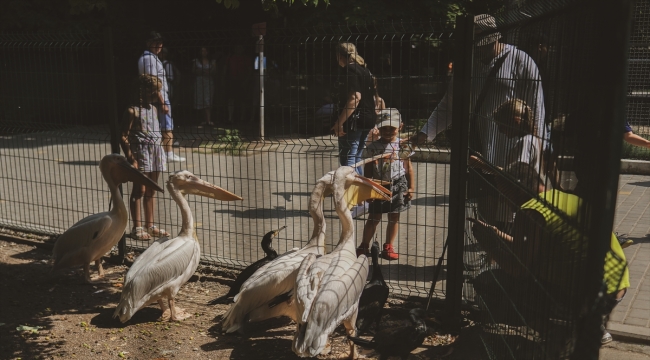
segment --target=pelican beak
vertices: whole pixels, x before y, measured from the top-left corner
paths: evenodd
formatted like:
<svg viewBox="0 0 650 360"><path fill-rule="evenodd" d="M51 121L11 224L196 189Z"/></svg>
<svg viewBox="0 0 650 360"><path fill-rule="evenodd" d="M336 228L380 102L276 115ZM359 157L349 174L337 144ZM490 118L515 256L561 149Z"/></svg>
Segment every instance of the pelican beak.
<svg viewBox="0 0 650 360"><path fill-rule="evenodd" d="M224 201L228 201L243 200L243 198L222 188L200 179L196 179L198 180L192 182L192 187L190 193L211 198L218 200Z"/></svg>
<svg viewBox="0 0 650 360"><path fill-rule="evenodd" d="M127 162L125 161L119 163L120 168L124 173L126 180L133 182L137 184L152 188L159 192L164 193L164 189L155 182L150 178Z"/></svg>
<svg viewBox="0 0 650 360"><path fill-rule="evenodd" d="M392 192L381 185L365 177L356 174L353 183L348 189L345 194L346 200L350 207L355 205L363 201L371 199L384 200L391 200Z"/></svg>

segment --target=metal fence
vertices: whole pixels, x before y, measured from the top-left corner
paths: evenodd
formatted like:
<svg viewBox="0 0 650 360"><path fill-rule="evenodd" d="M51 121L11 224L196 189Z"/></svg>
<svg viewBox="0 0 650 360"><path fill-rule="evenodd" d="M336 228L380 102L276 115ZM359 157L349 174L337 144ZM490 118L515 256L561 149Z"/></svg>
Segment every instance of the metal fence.
<svg viewBox="0 0 650 360"><path fill-rule="evenodd" d="M548 2L522 4L492 17L460 19L456 29L459 40L455 58L453 116L455 137L452 146L453 157L450 172L449 247L446 300L450 314L460 314L463 277L471 287L464 293L470 295L477 310L477 321L486 350L491 358L525 359L597 358L603 331L603 315L608 312L620 290L629 286L624 275L626 264L620 247L612 234L615 198L618 178L622 127L626 99L625 76L630 2L601 1L596 8L584 1ZM603 42L615 45L604 55L599 50ZM451 118L453 114L437 111L443 122ZM557 167L559 160L568 162L572 163ZM612 26L602 27L604 21Z"/></svg>
<svg viewBox="0 0 650 360"><path fill-rule="evenodd" d="M650 16L650 4L646 1L636 1L634 6L632 20L632 33L630 37L628 72L628 90L626 116L635 133L645 138L650 138ZM650 154L647 149L624 144L623 157L627 158L647 160Z"/></svg>
<svg viewBox="0 0 650 360"><path fill-rule="evenodd" d="M335 103L335 85L341 75L334 51L337 42L354 42L378 82L379 93L388 107L395 107L402 113L405 126L400 136L406 137L419 128L446 90L451 56L451 32L440 22L382 24L370 27L335 26L292 29L267 29L263 40L266 65L264 107L259 102L260 76L255 64L257 38L246 31L225 31L164 33L164 45L175 75L171 104L174 123L174 152L187 161L168 163L162 182L170 172L186 168L201 178L243 196L243 202L222 203L189 196L202 246L202 261L238 269L264 256L259 243L265 232L287 225L274 245L279 253L303 245L310 235L312 225L308 210L308 199L316 179L339 166L337 141L330 131ZM69 42L44 34L4 35L1 45L3 56L2 79L2 100L0 124L3 168L10 169L2 175L2 226L56 235L83 217L109 208L109 194L96 166L102 156L118 148L118 132L123 113L129 105L129 87L136 76L138 59L145 49L146 34L109 33L69 36ZM416 193L411 209L401 215L399 235L395 244L400 260L390 262L382 260L382 269L395 294L425 296L430 290L434 267L446 235L449 151L430 144L415 155ZM166 195L156 195L154 223L173 234L178 231L181 220L175 203ZM327 203L328 249L337 241L339 229L332 207ZM211 70L207 85L196 77L202 47L206 49ZM131 239L131 224L127 230L127 245L144 250L150 242ZM232 65L244 74L237 85L228 80ZM377 241L384 243L387 220L385 216L376 233ZM359 243L367 214L356 218L357 235ZM444 293L444 275L434 291L438 297ZM125 200L131 192L130 184L123 187ZM264 115L263 134L260 127L260 108ZM208 112L213 125L206 124Z"/></svg>

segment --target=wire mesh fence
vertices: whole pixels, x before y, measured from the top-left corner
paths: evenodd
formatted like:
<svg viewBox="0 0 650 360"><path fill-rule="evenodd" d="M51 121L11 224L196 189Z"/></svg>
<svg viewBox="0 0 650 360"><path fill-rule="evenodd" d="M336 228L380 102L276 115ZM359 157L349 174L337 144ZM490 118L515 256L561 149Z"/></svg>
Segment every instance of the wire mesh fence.
<svg viewBox="0 0 650 360"><path fill-rule="evenodd" d="M466 232L465 242L450 243L449 285L461 275L468 278L465 296L472 299L478 310L478 322L487 352L494 358L531 359L583 358L596 357L605 330L603 317L630 284L624 255L612 229L614 199L603 194L616 192L625 97L626 43L629 3L602 2L599 9L584 8L585 2L568 2L526 4L509 9L495 16L481 15L460 23L460 36L468 50L455 57L453 127L466 134L455 139L452 149L469 156L451 164L452 183L468 181L467 193L457 186L450 194L452 204L459 197L466 200L469 211L457 207L450 210L450 233ZM437 110L428 128L438 129L453 116ZM619 43L608 55L593 61L602 41ZM459 303L461 294L456 287L446 293L448 303ZM618 28L598 29L605 18L617 23ZM603 146L593 149L593 140Z"/></svg>
<svg viewBox="0 0 650 360"><path fill-rule="evenodd" d="M650 67L650 4L645 1L636 1L633 9L632 26L632 33L630 37L630 43L628 73L628 91L626 117L634 133L647 139L650 138L650 94L650 79L649 75ZM648 149L642 148L628 144L624 144L622 158L640 159L647 160L649 155Z"/></svg>
<svg viewBox="0 0 650 360"><path fill-rule="evenodd" d="M398 136L406 138L420 127L447 88L451 48L451 31L440 22L383 24L372 27L333 26L296 29L267 29L264 38L264 76L259 73L259 38L240 31L184 32L162 34L168 94L173 122L171 149L160 141L168 160L158 182L164 182L170 172L185 169L244 198L241 202L219 202L189 195L205 262L239 269L264 256L259 242L266 232L287 225L273 245L279 253L301 246L309 239L313 227L308 211L308 199L316 180L339 165L338 141L330 130L338 111L337 88L346 75L337 62L335 47L339 42L354 42L377 81L377 93L386 107L399 109L404 125ZM2 137L3 165L11 169L3 175L2 226L57 235L86 215L110 208L110 194L97 167L100 158L119 146L127 111L133 104L133 80L139 75L138 62L148 46L149 33L136 35L115 33L111 44L105 34L86 35L63 42L52 35L26 34L18 44L8 34L1 50L10 55L2 70L2 76L13 80L2 84ZM449 151L443 144L423 147L413 158L416 187L410 210L401 215L395 249L400 259L390 262L382 260L382 269L395 294L423 296L429 293L436 259L440 256L447 222L448 184L447 175ZM175 235L182 220L175 203L165 194L157 194L154 201L154 225ZM327 249L331 249L338 239L339 225L331 203L326 204L328 227ZM135 239L131 219L126 230L128 246L144 250L151 241ZM369 214L361 214L355 222L358 244ZM385 242L387 222L385 215L373 238ZM125 200L134 192L130 183L123 187ZM444 275L436 288L437 297L444 293ZM113 98L106 92L112 82L116 90ZM264 105L260 104L259 89L264 89ZM11 91L11 84L19 85L22 92ZM172 161L169 151L184 161ZM260 127L260 112L264 117L264 127ZM33 88L43 94L27 93Z"/></svg>

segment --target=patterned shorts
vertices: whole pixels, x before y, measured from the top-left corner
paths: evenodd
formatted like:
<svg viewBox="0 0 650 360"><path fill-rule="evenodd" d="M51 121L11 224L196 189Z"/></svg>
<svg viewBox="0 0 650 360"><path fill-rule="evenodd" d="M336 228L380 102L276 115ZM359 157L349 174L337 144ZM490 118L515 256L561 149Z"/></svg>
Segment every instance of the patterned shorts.
<svg viewBox="0 0 650 360"><path fill-rule="evenodd" d="M160 144L142 144L138 143L136 144L132 143L130 147L133 154L137 162L137 168L143 172L157 172L166 171L166 163L167 161L165 152Z"/></svg>
<svg viewBox="0 0 650 360"><path fill-rule="evenodd" d="M410 201L405 201L404 194L408 189L408 183L405 176L401 176L401 177L392 181L392 185L387 188L392 192L392 201L385 201L375 200L370 203L368 211L373 214L390 213L399 213L408 210L411 206Z"/></svg>

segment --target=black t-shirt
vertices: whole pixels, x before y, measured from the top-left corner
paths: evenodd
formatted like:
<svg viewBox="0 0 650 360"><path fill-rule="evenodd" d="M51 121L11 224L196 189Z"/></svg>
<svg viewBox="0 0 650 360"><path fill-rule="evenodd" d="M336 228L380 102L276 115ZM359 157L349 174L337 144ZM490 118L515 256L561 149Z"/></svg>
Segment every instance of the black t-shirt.
<svg viewBox="0 0 650 360"><path fill-rule="evenodd" d="M372 77L370 71L364 67L355 63L342 68L339 79L338 94L338 114L345 107L351 94L358 91L361 95L361 99L355 112L359 112L359 119L357 123L357 129L370 129L374 127L376 118L374 101L373 97L374 93L374 87ZM344 126L344 130L349 131L349 117Z"/></svg>

